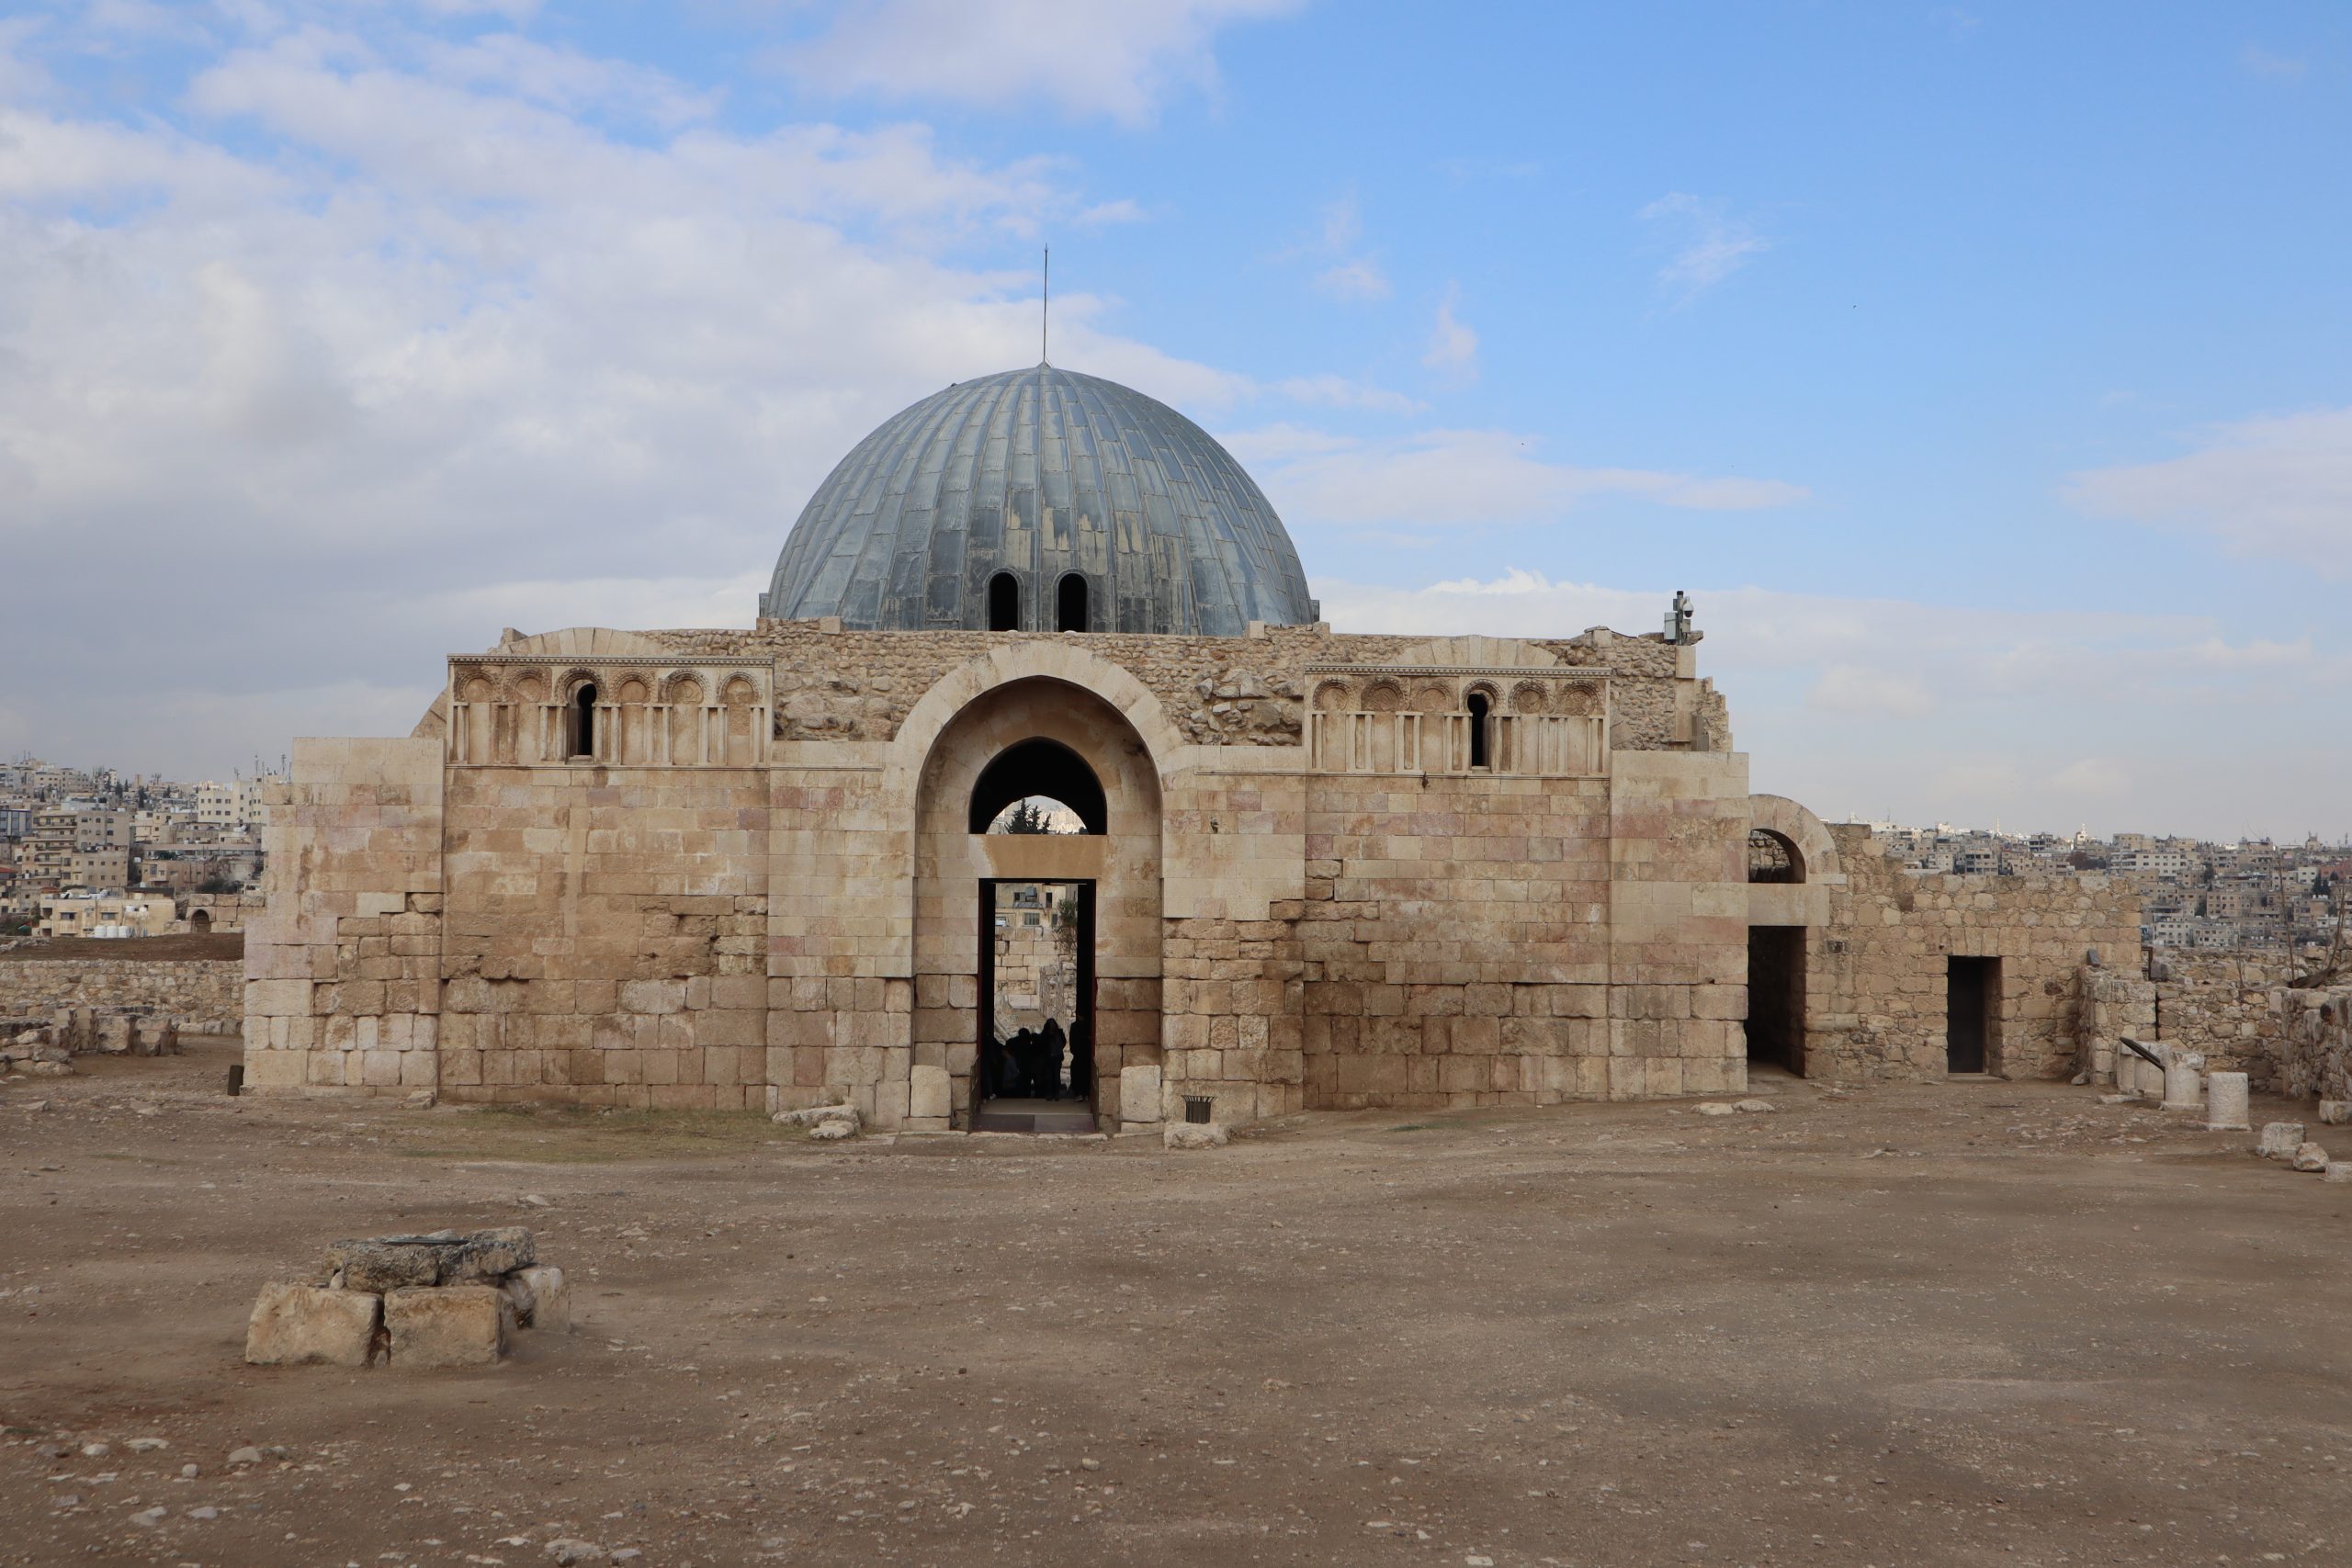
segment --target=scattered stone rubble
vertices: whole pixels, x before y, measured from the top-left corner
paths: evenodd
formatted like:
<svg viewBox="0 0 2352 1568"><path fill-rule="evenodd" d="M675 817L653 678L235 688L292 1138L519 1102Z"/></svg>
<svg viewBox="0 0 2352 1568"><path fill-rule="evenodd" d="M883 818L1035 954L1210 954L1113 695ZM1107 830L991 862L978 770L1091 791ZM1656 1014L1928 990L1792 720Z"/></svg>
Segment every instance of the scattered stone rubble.
<svg viewBox="0 0 2352 1568"><path fill-rule="evenodd" d="M520 1329L569 1330L571 1320L569 1287L560 1268L538 1264L533 1231L514 1225L469 1233L452 1231L337 1241L328 1247L311 1282L272 1281L263 1287L249 1320L245 1360L257 1365L322 1364L353 1367L390 1364L407 1369L495 1364L505 1353L510 1337Z"/></svg>
<svg viewBox="0 0 2352 1568"><path fill-rule="evenodd" d="M860 1114L854 1105L845 1103L776 1111L771 1119L775 1124L805 1128L809 1138L825 1141L843 1140L856 1135L863 1128Z"/></svg>
<svg viewBox="0 0 2352 1568"><path fill-rule="evenodd" d="M78 1006L60 1010L49 1020L0 1020L0 1074L17 1070L31 1076L61 1077L72 1075L71 1057L79 1055L159 1056L180 1054L178 1020L127 1010L99 1010Z"/></svg>

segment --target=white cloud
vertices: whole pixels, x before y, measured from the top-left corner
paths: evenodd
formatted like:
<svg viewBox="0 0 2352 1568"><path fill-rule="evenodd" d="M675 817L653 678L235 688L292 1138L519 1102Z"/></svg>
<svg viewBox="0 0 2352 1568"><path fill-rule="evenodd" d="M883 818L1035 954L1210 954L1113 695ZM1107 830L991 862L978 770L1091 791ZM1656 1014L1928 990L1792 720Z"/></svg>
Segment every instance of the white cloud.
<svg viewBox="0 0 2352 1568"><path fill-rule="evenodd" d="M1262 454L1272 460L1256 476L1286 518L1298 522L1340 524L1489 525L1537 521L1562 515L1585 500L1607 494L1692 510L1749 510L1790 504L1806 498L1804 488L1778 480L1698 477L1643 469L1579 467L1545 461L1534 437L1491 430L1432 430L1388 442L1352 441L1313 450Z"/></svg>
<svg viewBox="0 0 2352 1568"><path fill-rule="evenodd" d="M1437 310L1435 321L1422 361L1425 366L1458 381L1475 378L1477 372L1476 358L1479 340L1476 332L1457 318L1454 310L1459 302L1459 286L1450 285Z"/></svg>
<svg viewBox="0 0 2352 1568"><path fill-rule="evenodd" d="M840 6L822 33L785 51L786 65L804 86L824 93L873 93L894 98L937 98L1002 109L1042 100L1077 117L1103 117L1133 127L1148 123L1168 100L1182 92L1214 90L1218 81L1213 47L1216 32L1231 24L1277 16L1297 8L1301 0L856 0Z"/></svg>
<svg viewBox="0 0 2352 1568"><path fill-rule="evenodd" d="M1358 302L1385 299L1391 292L1391 286L1377 263L1368 258L1353 258L1325 269L1316 276L1315 286L1319 291L1342 301Z"/></svg>
<svg viewBox="0 0 2352 1568"><path fill-rule="evenodd" d="M1823 670L1808 698L1812 705L1826 711L1860 716L1907 718L1919 717L1934 710L1936 700L1918 679L1857 665L1837 663Z"/></svg>
<svg viewBox="0 0 2352 1568"><path fill-rule="evenodd" d="M2332 579L2352 575L2352 407L2250 418L2207 432L2195 451L2175 458L2089 470L2070 477L2064 492L2075 504L2095 514L2160 524L2211 536L2233 554L2276 557Z"/></svg>
<svg viewBox="0 0 2352 1568"><path fill-rule="evenodd" d="M2307 73L2307 62L2301 59L2275 52L2256 44L2247 43L2240 53L2240 65L2251 74L2279 80L2301 81Z"/></svg>
<svg viewBox="0 0 2352 1568"><path fill-rule="evenodd" d="M1290 378L1275 383L1272 389L1290 400L1306 404L1410 414L1425 411L1426 405L1406 395L1329 373L1314 376Z"/></svg>
<svg viewBox="0 0 2352 1568"><path fill-rule="evenodd" d="M1312 286L1326 296L1344 302L1363 303L1385 299L1392 292L1391 284L1375 256L1354 253L1363 234L1361 206L1353 192L1348 192L1327 205L1317 214L1317 232L1313 240L1282 253L1281 259L1294 260L1306 255L1328 262L1315 276Z"/></svg>
<svg viewBox="0 0 2352 1568"><path fill-rule="evenodd" d="M1640 210L1638 217L1645 222L1668 225L1684 234L1685 242L1657 275L1661 283L1685 303L1717 286L1771 246L1746 222L1728 216L1722 203L1677 191L1653 201Z"/></svg>
<svg viewBox="0 0 2352 1568"><path fill-rule="evenodd" d="M1737 746L1751 756L1753 787L1797 797L1826 816L1893 814L1901 819L2072 828L2085 816L2098 831L2133 827L2233 836L2250 826L2283 832L2352 829L2341 780L2352 767L2352 745L2308 730L2311 711L2340 711L2352 695L2352 660L2292 644L2229 642L2206 617L2077 610L2025 612L1800 593L1692 583L1701 630L1700 665L1726 692ZM1567 637L1596 625L1638 634L1656 631L1675 590L1622 591L1514 570L1406 589L1318 576L1311 583L1337 630L1436 636L1474 627L1496 636ZM2245 758L2253 750L2265 758L2259 817L2249 823Z"/></svg>
<svg viewBox="0 0 2352 1568"><path fill-rule="evenodd" d="M1091 207L1059 164L951 158L923 128L798 125L740 135L699 118L700 99L655 74L515 44L453 54L382 27L364 39L304 30L200 61L187 99L191 125L88 119L16 104L0 120L0 528L10 582L76 589L11 596L12 647L76 649L71 670L36 652L11 720L42 752L134 768L212 773L281 750L289 733L406 733L450 649L486 647L503 625L742 623L801 502L854 441L900 406L955 379L1035 358L1034 275L964 265L965 241L1066 220ZM1264 395L1248 377L1182 360L1105 329L1098 299L1056 299L1056 356L1197 410ZM120 609L93 637L84 584ZM594 123L613 117L679 129L625 138Z"/></svg>

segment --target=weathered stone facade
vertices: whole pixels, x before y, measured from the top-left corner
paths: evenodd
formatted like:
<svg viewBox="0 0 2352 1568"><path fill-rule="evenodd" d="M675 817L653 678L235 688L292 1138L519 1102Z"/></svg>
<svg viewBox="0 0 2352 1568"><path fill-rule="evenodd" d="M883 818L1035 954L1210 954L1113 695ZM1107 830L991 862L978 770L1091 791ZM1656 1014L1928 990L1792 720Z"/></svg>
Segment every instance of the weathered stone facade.
<svg viewBox="0 0 2352 1568"><path fill-rule="evenodd" d="M2352 1101L2352 987L2336 987L2285 990L2277 995L2280 1029L2280 1089L2292 1098L2316 1097L2324 1100Z"/></svg>
<svg viewBox="0 0 2352 1568"><path fill-rule="evenodd" d="M1094 1109L1104 1127L1153 1125L1198 1095L1227 1122L1316 1109L1500 1104L1740 1090L1758 1038L1795 1041L1789 1066L1840 1080L1939 1076L1946 1070L1945 964L1954 955L1996 959L1985 1066L2007 1076L2069 1076L2141 1016L2112 966L2137 954L2137 907L2107 879L1910 877L1792 802L1750 794L1721 694L1697 674L1695 647L1598 630L1563 640L1414 639L1265 626L1237 638L948 631L842 632L829 623L763 621L752 632L563 631L450 660L448 687L409 739L297 742L292 781L271 811L269 910L248 931L248 1083L258 1090L435 1091L449 1099L772 1110L848 1102L872 1125L932 1131L969 1124L987 983L981 888L1023 880L1085 886L1091 942L1072 983L1091 999ZM976 818L997 763L1037 745L1069 757L1101 799L1085 834L989 835ZM1773 871L1750 869L1758 835L1779 850Z"/></svg>
<svg viewBox="0 0 2352 1568"><path fill-rule="evenodd" d="M1091 887L1094 1106L1106 1123L1151 1123L1185 1094L1209 1094L1224 1121L1319 1106L1504 1102L1734 1089L1741 1083L1747 787L1721 699L1695 672L1692 649L1599 631L1547 642L1342 637L1319 627L1256 628L1246 637L839 632L821 623L763 622L752 633L557 633L451 660L448 689L408 740L303 741L271 827L271 907L248 933L251 1085L668 1106L774 1109L845 1099L883 1127L906 1122L912 1069L944 1068L956 1121L969 1113L979 1026L977 887L982 880L1078 881ZM967 817L980 772L1009 748L1040 739L1069 750L1102 784L1108 820L1088 835L980 835ZM1124 1067L1159 1067L1159 1104L1118 1104Z"/></svg>
<svg viewBox="0 0 2352 1568"><path fill-rule="evenodd" d="M2169 950L2154 961L2155 1034L2177 1049L2203 1055L2208 1071L2245 1071L2254 1088L2278 1088L2281 1065L2281 1004L2278 994L2295 972L2279 953Z"/></svg>
<svg viewBox="0 0 2352 1568"><path fill-rule="evenodd" d="M197 1023L238 1018L244 1012L243 965L237 960L50 960L13 957L0 961L0 1018L44 1017L66 1007L91 1007Z"/></svg>
<svg viewBox="0 0 2352 1568"><path fill-rule="evenodd" d="M2010 1077L2058 1077L2090 1070L2084 1040L2098 1030L2087 1015L2085 976L2114 965L2136 974L2141 954L2139 901L2125 886L2102 875L2058 876L1932 875L1905 872L1876 852L1863 828L1831 828L1843 882L1826 890L1806 964L1804 1067L1809 1076L1855 1081L1929 1077L1945 1071L1951 959L1996 959L1997 997L1987 1021L1987 1070ZM2128 997L2109 996L2112 1006L2130 1007ZM1758 897L1798 889L1756 888Z"/></svg>

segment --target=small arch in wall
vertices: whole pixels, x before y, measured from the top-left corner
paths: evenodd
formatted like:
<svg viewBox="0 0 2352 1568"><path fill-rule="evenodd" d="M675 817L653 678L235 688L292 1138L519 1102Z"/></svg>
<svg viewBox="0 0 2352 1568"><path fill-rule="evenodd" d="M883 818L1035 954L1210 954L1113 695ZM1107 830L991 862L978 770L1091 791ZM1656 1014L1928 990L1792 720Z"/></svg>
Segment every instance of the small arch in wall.
<svg viewBox="0 0 2352 1568"><path fill-rule="evenodd" d="M573 692L570 705L571 743L569 754L577 757L593 757L595 753L595 729L598 690L593 681L580 684Z"/></svg>
<svg viewBox="0 0 2352 1568"><path fill-rule="evenodd" d="M1021 614L1019 581L1010 571L1000 571L989 579L987 590L987 629L993 631L1012 631L1020 629Z"/></svg>
<svg viewBox="0 0 2352 1568"><path fill-rule="evenodd" d="M1102 785L1091 768L1073 749L1051 739L1033 738L1006 748L984 767L974 784L968 811L968 831L984 835L1014 804L1034 796L1045 796L1069 808L1081 821L1085 833L1099 835L1108 831L1108 806Z"/></svg>
<svg viewBox="0 0 2352 1568"><path fill-rule="evenodd" d="M1805 880L1805 866L1803 852L1792 839L1776 829L1752 827L1747 837L1747 881L1751 884L1772 885L1802 885Z"/></svg>
<svg viewBox="0 0 2352 1568"><path fill-rule="evenodd" d="M1071 572L1061 577L1057 587L1057 630L1065 633L1082 633L1089 630L1089 583L1082 573Z"/></svg>

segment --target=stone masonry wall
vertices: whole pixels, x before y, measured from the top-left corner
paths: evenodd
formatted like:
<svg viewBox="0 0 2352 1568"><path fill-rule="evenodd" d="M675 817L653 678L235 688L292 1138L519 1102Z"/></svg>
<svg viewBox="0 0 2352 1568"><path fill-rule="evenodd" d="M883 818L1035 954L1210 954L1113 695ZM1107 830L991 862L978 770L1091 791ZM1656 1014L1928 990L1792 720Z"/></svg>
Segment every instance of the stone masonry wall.
<svg viewBox="0 0 2352 1568"><path fill-rule="evenodd" d="M768 774L755 770L576 767L454 769L449 773L440 1092L451 1099L480 1100L541 1100L680 1109L761 1110L766 1105Z"/></svg>
<svg viewBox="0 0 2352 1568"><path fill-rule="evenodd" d="M2134 964L2140 952L2137 895L2106 876L1914 875L1883 858L1860 826L1831 827L1849 883L1832 893L1829 922L1808 947L1806 1052L1807 1076L1847 1081L1922 1079L1946 1072L1947 960L1954 955L2000 958L2000 996L1988 1032L1989 1069L2009 1078L2066 1077L2084 1070L2081 969L2086 950L2097 948L2105 965Z"/></svg>
<svg viewBox="0 0 2352 1568"><path fill-rule="evenodd" d="M2279 1087L2288 1096L2352 1101L2352 987L2284 990L2277 994L2281 1018L2281 1070Z"/></svg>
<svg viewBox="0 0 2352 1568"><path fill-rule="evenodd" d="M2244 1071L2258 1089L2281 1087L2282 1016L2274 994L2296 971L2278 953L2193 952L2165 950L2151 957L2155 988L2155 1033L2165 1043L2205 1056L2207 1071Z"/></svg>
<svg viewBox="0 0 2352 1568"><path fill-rule="evenodd" d="M1431 1107L1445 1104L1526 1104L1607 1093L1609 1055L1609 791L1607 780L1330 776L1309 780L1307 889L1298 930L1306 1014L1305 1101L1309 1108Z"/></svg>
<svg viewBox="0 0 2352 1568"><path fill-rule="evenodd" d="M292 784L277 788L266 831L266 909L248 924L245 943L246 1082L256 1092L316 1089L381 1092L431 1090L437 1074L441 905L442 747L435 739L297 740Z"/></svg>
<svg viewBox="0 0 2352 1568"><path fill-rule="evenodd" d="M243 965L242 961L12 960L0 963L0 1017L40 1017L68 1006L138 1010L156 1017L205 1021L240 1018L243 1011Z"/></svg>
<svg viewBox="0 0 2352 1568"><path fill-rule="evenodd" d="M826 631L819 621L764 621L754 631L677 630L643 633L649 642L686 658L775 658L777 735L786 739L889 739L916 701L949 671L1007 643L1069 643L1066 635L1039 633ZM1081 640L1085 651L1125 669L1148 688L1186 739L1200 744L1287 746L1299 744L1308 663L1388 661L1428 637L1335 633L1310 626L1273 626L1249 638L1090 634ZM1679 650L1654 636L1634 638L1598 629L1567 639L1531 639L1569 665L1606 665L1612 672L1612 744L1625 750L1664 749L1677 742L1677 702L1690 702L1722 750L1730 743L1723 700L1708 686L1691 699L1676 696Z"/></svg>

